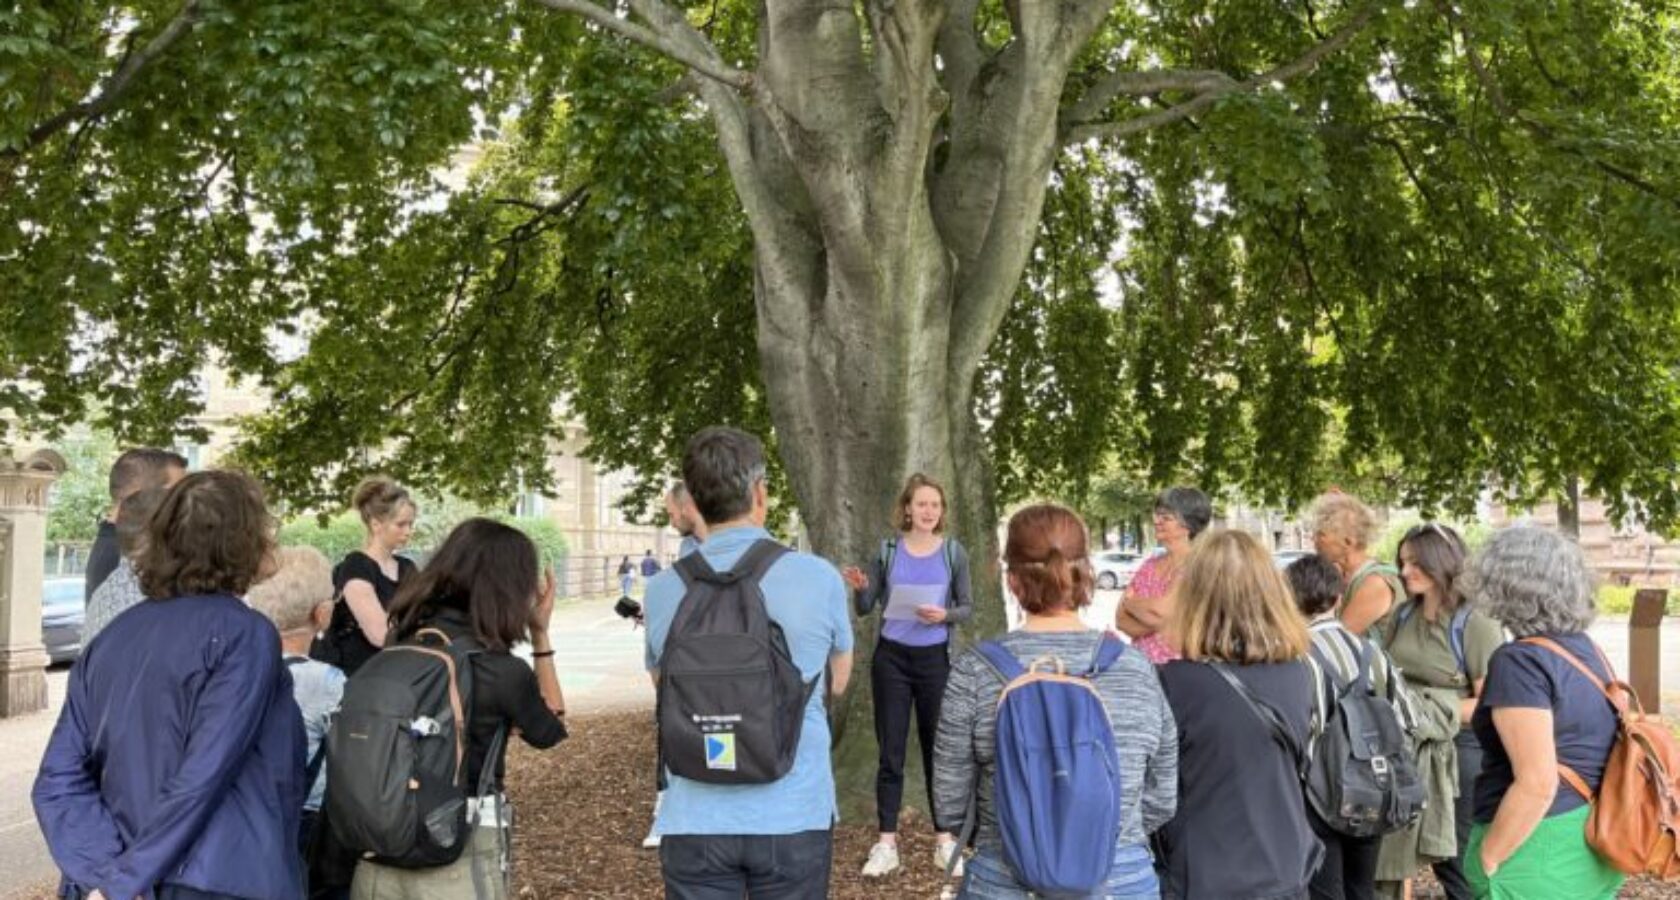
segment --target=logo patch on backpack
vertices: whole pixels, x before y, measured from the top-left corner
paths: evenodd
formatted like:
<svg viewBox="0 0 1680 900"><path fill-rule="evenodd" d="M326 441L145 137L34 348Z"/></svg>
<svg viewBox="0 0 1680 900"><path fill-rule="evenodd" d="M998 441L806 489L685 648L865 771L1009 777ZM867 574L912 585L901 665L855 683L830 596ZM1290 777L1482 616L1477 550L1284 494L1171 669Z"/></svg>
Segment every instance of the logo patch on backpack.
<svg viewBox="0 0 1680 900"><path fill-rule="evenodd" d="M706 766L709 770L736 771L735 737L733 733L715 733L704 735Z"/></svg>

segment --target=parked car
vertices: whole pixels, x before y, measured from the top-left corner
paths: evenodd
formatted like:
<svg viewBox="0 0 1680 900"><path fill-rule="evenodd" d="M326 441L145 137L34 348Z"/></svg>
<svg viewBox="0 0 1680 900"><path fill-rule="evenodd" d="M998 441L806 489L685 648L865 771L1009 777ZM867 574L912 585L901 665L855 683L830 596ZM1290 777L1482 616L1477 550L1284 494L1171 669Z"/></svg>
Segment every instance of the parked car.
<svg viewBox="0 0 1680 900"><path fill-rule="evenodd" d="M80 656L85 608L84 590L85 580L81 577L69 578L50 578L44 582L42 600L42 624L43 642L50 660L53 664L73 662Z"/></svg>
<svg viewBox="0 0 1680 900"><path fill-rule="evenodd" d="M1090 563L1095 573L1097 588L1105 590L1112 590L1126 587L1143 561L1143 555L1132 551L1118 550L1106 550L1090 555Z"/></svg>

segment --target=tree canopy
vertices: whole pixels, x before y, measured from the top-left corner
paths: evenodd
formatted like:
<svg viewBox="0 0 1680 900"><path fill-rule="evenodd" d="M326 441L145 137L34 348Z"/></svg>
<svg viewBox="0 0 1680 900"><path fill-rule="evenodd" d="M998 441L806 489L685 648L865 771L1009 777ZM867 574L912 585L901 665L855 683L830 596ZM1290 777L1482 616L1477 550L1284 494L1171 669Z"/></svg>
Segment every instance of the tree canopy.
<svg viewBox="0 0 1680 900"><path fill-rule="evenodd" d="M927 171L989 164L964 148L964 89L1013 73L1014 60L1064 55L1048 190L1026 265L979 370L973 402L1002 499L1045 493L1084 497L1105 467L1240 489L1261 500L1294 504L1334 481L1376 484L1406 502L1461 511L1490 483L1518 502L1547 496L1578 474L1588 490L1665 528L1680 522L1676 317L1680 309L1680 13L1658 0L1207 0L1039 4L966 0L754 5L734 0L632 0L632 19L582 1L332 4L246 0L23 3L0 12L0 414L49 431L92 416L129 442L173 439L202 401L196 373L210 362L269 387L273 409L248 423L241 458L298 507L329 506L369 468L486 500L544 484L562 408L588 426L595 460L643 473L646 504L695 427L725 421L770 434L775 386L763 372L762 263L715 109L719 92L739 92L754 116L775 111L756 90L776 81L768 50L805 6L831 48L853 48L878 76L864 85L845 67L826 85L838 99L894 89L929 24L936 86L956 99L928 118ZM749 154L764 167L781 158L755 144Z"/></svg>

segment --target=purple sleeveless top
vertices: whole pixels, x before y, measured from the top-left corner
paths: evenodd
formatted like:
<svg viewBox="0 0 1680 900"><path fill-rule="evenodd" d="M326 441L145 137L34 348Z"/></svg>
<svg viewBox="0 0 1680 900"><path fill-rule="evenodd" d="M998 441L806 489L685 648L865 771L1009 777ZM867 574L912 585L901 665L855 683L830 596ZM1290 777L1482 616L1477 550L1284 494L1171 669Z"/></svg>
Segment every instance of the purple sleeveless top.
<svg viewBox="0 0 1680 900"><path fill-rule="evenodd" d="M941 587L938 604L942 607L948 604L951 575L945 562L945 548L943 543L928 556L914 556L902 541L893 556L892 569L887 578L889 592L892 585L937 585ZM929 647L945 644L948 640L948 627L943 624L926 624L919 621L888 619L883 622L882 636L899 644L915 647Z"/></svg>

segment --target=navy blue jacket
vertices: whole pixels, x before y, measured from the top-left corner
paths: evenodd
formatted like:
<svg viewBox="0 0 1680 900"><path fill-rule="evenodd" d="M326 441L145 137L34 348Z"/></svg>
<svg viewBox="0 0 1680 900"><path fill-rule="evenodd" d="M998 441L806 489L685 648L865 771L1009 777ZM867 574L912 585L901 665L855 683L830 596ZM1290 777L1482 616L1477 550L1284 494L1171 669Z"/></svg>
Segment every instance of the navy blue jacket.
<svg viewBox="0 0 1680 900"><path fill-rule="evenodd" d="M114 898L138 898L165 884L256 900L301 898L306 893L298 848L299 817L305 794L305 735L274 625L233 596L221 595L146 601L119 616L95 638L71 673L65 702L32 791L35 811L50 850L67 883Z"/></svg>

